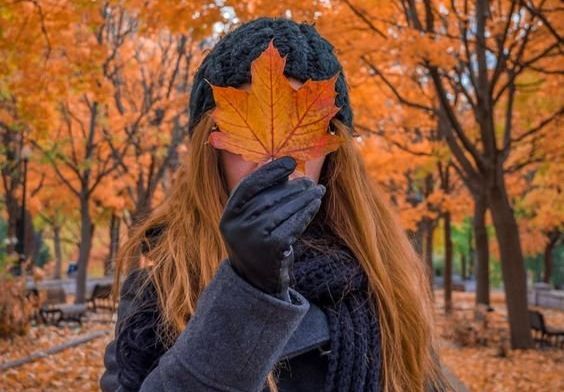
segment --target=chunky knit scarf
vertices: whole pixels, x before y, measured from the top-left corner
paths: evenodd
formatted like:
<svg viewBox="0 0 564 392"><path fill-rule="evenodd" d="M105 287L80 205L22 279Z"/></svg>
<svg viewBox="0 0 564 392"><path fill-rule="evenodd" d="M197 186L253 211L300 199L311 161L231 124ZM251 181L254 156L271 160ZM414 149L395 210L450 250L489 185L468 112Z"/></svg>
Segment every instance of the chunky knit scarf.
<svg viewBox="0 0 564 392"><path fill-rule="evenodd" d="M324 392L370 392L379 391L381 361L380 338L380 331L375 304L370 301L368 293L368 281L365 273L351 252L338 237L331 234L326 228L315 219L299 240L294 244L295 260L291 286L322 309L327 316L330 330L330 351L328 355L328 371L325 381Z"/></svg>

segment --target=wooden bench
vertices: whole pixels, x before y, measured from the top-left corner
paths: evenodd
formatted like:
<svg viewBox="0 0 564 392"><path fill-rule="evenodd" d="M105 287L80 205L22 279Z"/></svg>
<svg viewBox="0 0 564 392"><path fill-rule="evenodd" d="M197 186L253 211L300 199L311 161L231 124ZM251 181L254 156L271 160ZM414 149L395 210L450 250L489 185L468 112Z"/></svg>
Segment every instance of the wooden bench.
<svg viewBox="0 0 564 392"><path fill-rule="evenodd" d="M560 329L551 328L550 326L547 326L545 321L544 316L540 311L534 310L529 309L529 315L531 327L533 335L533 339L541 344L544 343L560 347L564 347L564 330Z"/></svg>
<svg viewBox="0 0 564 392"><path fill-rule="evenodd" d="M45 300L42 304L39 310L39 314L40 318L43 323L52 325L59 326L61 322L76 322L82 325L82 317L86 314L87 306L86 304L66 304L66 294L63 287L54 287L52 288L47 288L46 291L47 296Z"/></svg>
<svg viewBox="0 0 564 392"><path fill-rule="evenodd" d="M94 287L91 295L88 301L89 308L96 313L98 309L105 309L110 311L113 313L115 309L115 305L112 296L112 283L104 284L97 283Z"/></svg>

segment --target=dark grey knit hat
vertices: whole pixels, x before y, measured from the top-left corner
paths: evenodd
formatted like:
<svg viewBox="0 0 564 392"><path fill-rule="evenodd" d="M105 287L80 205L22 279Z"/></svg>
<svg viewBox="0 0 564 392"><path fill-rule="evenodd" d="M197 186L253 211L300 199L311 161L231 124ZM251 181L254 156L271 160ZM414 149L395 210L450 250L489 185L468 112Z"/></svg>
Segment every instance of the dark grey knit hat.
<svg viewBox="0 0 564 392"><path fill-rule="evenodd" d="M224 36L206 56L195 75L191 92L189 108L189 134L191 135L202 114L215 106L211 87L205 82L204 78L214 85L238 87L251 81L251 62L267 48L270 40L274 38L274 45L282 56L286 56L285 75L303 82L309 79L316 80L326 80L339 72L335 87L337 93L335 103L341 110L334 116L348 126L352 128L353 114L350 107L348 91L342 67L333 50L333 45L321 36L314 26L306 23L300 24L294 21L283 18L260 17L238 27Z"/></svg>

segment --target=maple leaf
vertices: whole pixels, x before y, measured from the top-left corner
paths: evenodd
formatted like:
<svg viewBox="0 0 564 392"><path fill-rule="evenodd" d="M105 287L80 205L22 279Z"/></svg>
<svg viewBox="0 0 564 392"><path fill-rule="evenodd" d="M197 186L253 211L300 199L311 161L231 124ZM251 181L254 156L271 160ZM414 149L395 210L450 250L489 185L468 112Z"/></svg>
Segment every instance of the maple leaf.
<svg viewBox="0 0 564 392"><path fill-rule="evenodd" d="M308 80L296 90L292 87L284 73L286 57L281 57L271 40L267 48L251 63L251 86L249 91L232 87L216 86L207 81L211 85L216 106L211 115L220 130L209 134L208 141L213 147L239 154L248 161L261 162L287 155L291 156L297 160L297 171L304 173L305 161L318 157L335 150L344 142L344 136L331 134L327 132L331 118L341 109L335 105L335 84L338 74L329 79L317 81Z"/></svg>

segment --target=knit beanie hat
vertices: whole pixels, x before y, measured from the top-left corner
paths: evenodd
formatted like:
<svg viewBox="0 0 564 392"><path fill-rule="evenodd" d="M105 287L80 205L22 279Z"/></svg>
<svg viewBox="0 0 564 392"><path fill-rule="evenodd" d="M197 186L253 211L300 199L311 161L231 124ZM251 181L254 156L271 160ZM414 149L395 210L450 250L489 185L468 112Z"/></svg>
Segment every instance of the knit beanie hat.
<svg viewBox="0 0 564 392"><path fill-rule="evenodd" d="M260 17L238 27L224 36L205 57L194 78L189 107L189 135L192 136L193 130L203 113L215 106L211 87L204 81L205 77L212 85L238 87L246 83L251 83L251 62L259 56L267 47L271 39L274 39L274 45L282 56L287 56L284 73L287 77L292 77L302 82L309 80L326 80L339 72L335 87L337 93L335 101L336 106L342 107L335 117L352 129L353 115L350 105L348 91L342 67L333 50L333 45L321 36L313 25L304 23L300 24L288 19L282 18Z"/></svg>

